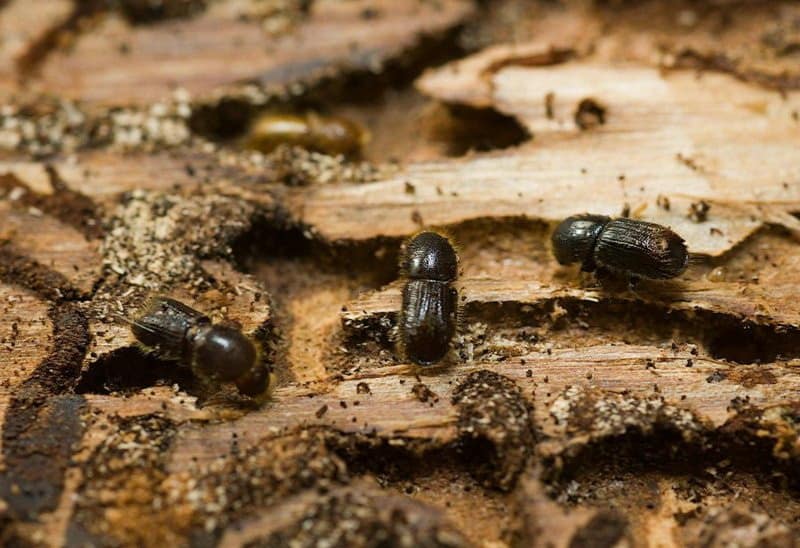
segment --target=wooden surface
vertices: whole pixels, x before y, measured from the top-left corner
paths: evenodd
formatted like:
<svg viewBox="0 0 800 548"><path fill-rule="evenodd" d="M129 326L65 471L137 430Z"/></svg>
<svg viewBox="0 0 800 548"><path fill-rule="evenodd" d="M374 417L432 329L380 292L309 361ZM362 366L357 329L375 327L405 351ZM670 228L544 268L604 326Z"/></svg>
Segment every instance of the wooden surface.
<svg viewBox="0 0 800 548"><path fill-rule="evenodd" d="M134 25L104 5L74 29L65 24L73 4L49 1L39 17L13 0L1 5L0 64L0 246L0 413L0 536L1 542L51 546L160 545L375 545L379 543L439 546L792 546L799 533L800 493L795 474L800 456L800 311L796 302L800 193L798 96L791 20L800 16L791 3L564 3L506 0L484 8L466 1L348 2L214 2L193 16ZM355 74L359 95L375 86L375 98L355 100L340 90L312 98L326 110L354 113L385 147L425 161L357 162L294 150L265 155L239 149L237 140L195 131L197 116L224 116L225 96L245 112L285 89L296 95L285 106L307 108L305 91L323 78L346 87ZM148 356L134 343L127 321L151 294L169 294L252 335L273 367L276 379L270 399L259 406L228 386L202 387L186 368ZM554 262L549 245L551 226L566 215L588 211L670 224L696 255L688 271L676 280L628 288L625 280L589 276ZM425 226L443 227L458 245L459 332L444 363L425 369L406 363L394 346L401 285L396 266L401 239ZM478 128L474 148L492 148L492 134L512 129L529 137L499 149L455 155L446 142ZM60 38L29 74L18 63L32 45L54 29ZM443 56L452 59L409 84L408 66ZM586 99L603 108L603 117L575 118ZM689 211L708 206L705 218Z"/></svg>
<svg viewBox="0 0 800 548"><path fill-rule="evenodd" d="M578 211L619 216L626 206L632 215L670 226L685 238L692 252L720 256L765 223L781 224L795 231L799 226L790 213L798 209L797 163L799 94L780 94L737 82L733 77L682 70L662 72L654 68L571 62L553 66L514 66L513 61L490 75L469 63L454 69L460 77L448 78L452 70L446 67L422 80L420 87L434 97L449 100L453 95L447 86L474 88L463 74L471 69L490 81L492 107L519 120L534 137L519 150L465 159L411 165L391 178L366 187L324 187L300 199L296 211L324 237L336 240L407 234L419 228L419 220L428 225L449 225L474 219L497 217L521 217L554 222ZM589 98L605 106L606 122L586 132L575 125L575 113L580 101ZM707 222L697 223L688 216L691 203L707 202L711 207ZM466 105L485 107L484 99L467 98ZM669 200L669 210L656 204L659 196ZM552 93L549 114L545 98ZM414 186L414 193L405 192L406 184ZM364 220L374 229L364 232Z"/></svg>
<svg viewBox="0 0 800 548"><path fill-rule="evenodd" d="M309 12L285 16L269 41L265 35L270 23L270 8L251 1L216 3L203 13L188 21L178 20L150 26L129 27L122 18L112 15L103 19L92 31L77 38L69 52L57 52L44 62L35 83L37 89L71 99L108 104L138 104L167 99L178 86L193 96L206 96L228 85L252 83L267 90L284 91L290 86L310 85L343 71L379 71L385 61L413 47L420 35L441 33L465 17L470 9L468 2L447 0L439 3L413 2L314 2ZM368 9L380 15L369 20L362 14Z"/></svg>

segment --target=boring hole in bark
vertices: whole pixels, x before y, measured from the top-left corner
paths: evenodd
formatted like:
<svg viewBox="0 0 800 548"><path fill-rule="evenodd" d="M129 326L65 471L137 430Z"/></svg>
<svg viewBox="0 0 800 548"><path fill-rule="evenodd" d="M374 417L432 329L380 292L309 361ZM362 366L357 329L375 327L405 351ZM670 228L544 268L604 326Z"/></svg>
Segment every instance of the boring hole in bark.
<svg viewBox="0 0 800 548"><path fill-rule="evenodd" d="M713 434L711 439L687 442L677 427L662 423L645 432L631 426L626 433L583 446L575 451L562 463L546 470L545 479L550 483L552 496L561 502L570 504L590 500L615 501L623 500L638 489L632 489L633 484L648 485L652 476L665 475L674 480L674 490L677 495L694 503L702 502L705 497L715 498L721 492L735 500L738 489L733 484L741 484L762 494L778 489L785 502L794 504L800 501L800 485L794 477L788 464L774 457L772 450L774 445L771 440L754 438L747 430L722 434ZM659 504L655 496L651 503Z"/></svg>
<svg viewBox="0 0 800 548"><path fill-rule="evenodd" d="M582 130L588 130L605 124L607 113L607 108L593 98L584 98L578 105L574 114L575 124Z"/></svg>
<svg viewBox="0 0 800 548"><path fill-rule="evenodd" d="M446 151L449 156L462 156L470 152L484 152L517 146L529 140L531 136L528 132L514 117L505 115L491 108L475 108L454 105L446 107L445 113L430 130L430 139L447 142Z"/></svg>
<svg viewBox="0 0 800 548"><path fill-rule="evenodd" d="M709 353L712 357L742 364L750 364L769 363L775 361L781 353L782 348L788 351L787 345L790 335L770 332L766 328L749 324L740 324L742 325L729 326L711 333L706 346ZM791 338L797 339L797 335Z"/></svg>
<svg viewBox="0 0 800 548"><path fill-rule="evenodd" d="M492 486L492 480L495 469L502 467L502 456L498 452L498 447L488 439L483 437L466 440L461 440L458 445L458 449L457 453L462 463L470 472L473 477L485 486Z"/></svg>
<svg viewBox="0 0 800 548"><path fill-rule="evenodd" d="M189 369L175 362L161 360L146 354L136 347L124 347L101 357L89 365L80 378L76 389L76 393L91 394L131 393L152 386L177 384L183 389L191 390L194 386L195 382Z"/></svg>
<svg viewBox="0 0 800 548"><path fill-rule="evenodd" d="M333 448L335 452L347 463L348 470L355 475L370 475L375 477L382 486L395 488L423 484L428 480L438 477L450 477L469 478L469 489L475 489L486 492L495 490L491 480L491 471L489 467L498 462L497 447L488 440L482 438L463 444L451 444L435 447L421 447L412 442L406 447L391 447L384 444L368 446L348 445Z"/></svg>
<svg viewBox="0 0 800 548"><path fill-rule="evenodd" d="M190 128L194 133L214 141L229 141L241 136L245 133L249 126L251 120L257 111L257 107L246 101L234 98L225 98L214 104L208 104L196 107L193 111L189 123Z"/></svg>
<svg viewBox="0 0 800 548"><path fill-rule="evenodd" d="M328 274L360 279L367 288L378 288L397 278L397 266L400 243L395 239L381 238L367 241L331 243L319 240L303 227L295 224L265 220L255 224L252 229L238 238L232 245L236 263L246 271L252 272L262 267L291 266L297 268L299 274L309 277L315 274Z"/></svg>

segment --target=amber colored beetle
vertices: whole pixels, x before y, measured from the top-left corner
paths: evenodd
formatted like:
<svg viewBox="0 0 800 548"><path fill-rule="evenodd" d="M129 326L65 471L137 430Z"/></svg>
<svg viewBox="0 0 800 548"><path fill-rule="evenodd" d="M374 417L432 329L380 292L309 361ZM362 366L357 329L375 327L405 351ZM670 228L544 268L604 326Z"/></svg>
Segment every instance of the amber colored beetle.
<svg viewBox="0 0 800 548"><path fill-rule="evenodd" d="M302 115L266 113L256 118L251 125L244 141L246 147L266 153L270 152L282 144L301 147L306 149L331 155L340 154L351 157L358 156L368 137L366 131L354 122L338 116L326 116L311 112Z"/></svg>

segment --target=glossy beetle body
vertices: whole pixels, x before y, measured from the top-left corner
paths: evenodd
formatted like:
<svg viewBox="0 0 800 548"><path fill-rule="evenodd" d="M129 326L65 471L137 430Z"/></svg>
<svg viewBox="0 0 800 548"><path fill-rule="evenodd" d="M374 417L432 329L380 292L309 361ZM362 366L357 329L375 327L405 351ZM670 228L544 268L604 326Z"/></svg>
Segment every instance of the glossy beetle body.
<svg viewBox="0 0 800 548"><path fill-rule="evenodd" d="M333 155L358 156L364 143L366 134L357 124L341 117L325 116L314 113L308 113L303 115L289 114L265 114L257 118L251 126L245 141L247 147L266 153L270 152L282 144L297 146L314 151Z"/></svg>
<svg viewBox="0 0 800 548"><path fill-rule="evenodd" d="M143 311L131 324L132 333L141 344L154 350L157 355L163 359L178 361L189 366L195 376L208 383L234 382L242 394L257 398L265 395L269 387L269 368L262 362L258 347L239 330L229 326L214 324L202 313L176 300L165 297L156 297L149 302Z"/></svg>
<svg viewBox="0 0 800 548"><path fill-rule="evenodd" d="M454 248L447 238L435 232L426 231L418 234L408 241L401 260L401 270L406 279L402 294L402 303L399 326L401 348L406 358L420 365L430 365L442 359L447 353L456 330L458 298L458 293L452 285L458 275L458 258Z"/></svg>
<svg viewBox="0 0 800 548"><path fill-rule="evenodd" d="M553 253L560 264L582 263L582 270L591 272L601 268L625 273L634 278L663 279L674 278L685 271L689 262L689 254L683 239L669 228L657 224L625 218L613 219L605 216L587 214L569 217L559 224L552 235Z"/></svg>

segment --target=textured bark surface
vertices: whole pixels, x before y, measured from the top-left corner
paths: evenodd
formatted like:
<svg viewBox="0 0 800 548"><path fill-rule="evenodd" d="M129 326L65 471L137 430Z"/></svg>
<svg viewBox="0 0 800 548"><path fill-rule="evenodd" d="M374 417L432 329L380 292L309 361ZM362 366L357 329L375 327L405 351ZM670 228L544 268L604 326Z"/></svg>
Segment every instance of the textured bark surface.
<svg viewBox="0 0 800 548"><path fill-rule="evenodd" d="M795 546L800 533L800 307L797 303L800 222L800 75L797 68L800 10L790 2L389 1L165 0L161 3L48 0L35 10L25 0L0 0L0 414L0 544L40 546L317 546ZM275 390L263 405L238 395L233 386L206 386L185 367L161 360L136 345L127 323L148 297L159 293L179 299L220 321L233 322L258 342L275 375ZM582 274L553 260L548 239L555 222L584 211L670 224L694 253L689 270L677 279L628 287L626 279ZM424 227L440 228L459 245L459 329L446 360L428 369L407 364L395 346L402 284L396 264L402 239ZM267 154L242 149L242 135L259 112L307 110L346 116L365 126L371 137L358 161L284 147Z"/></svg>

